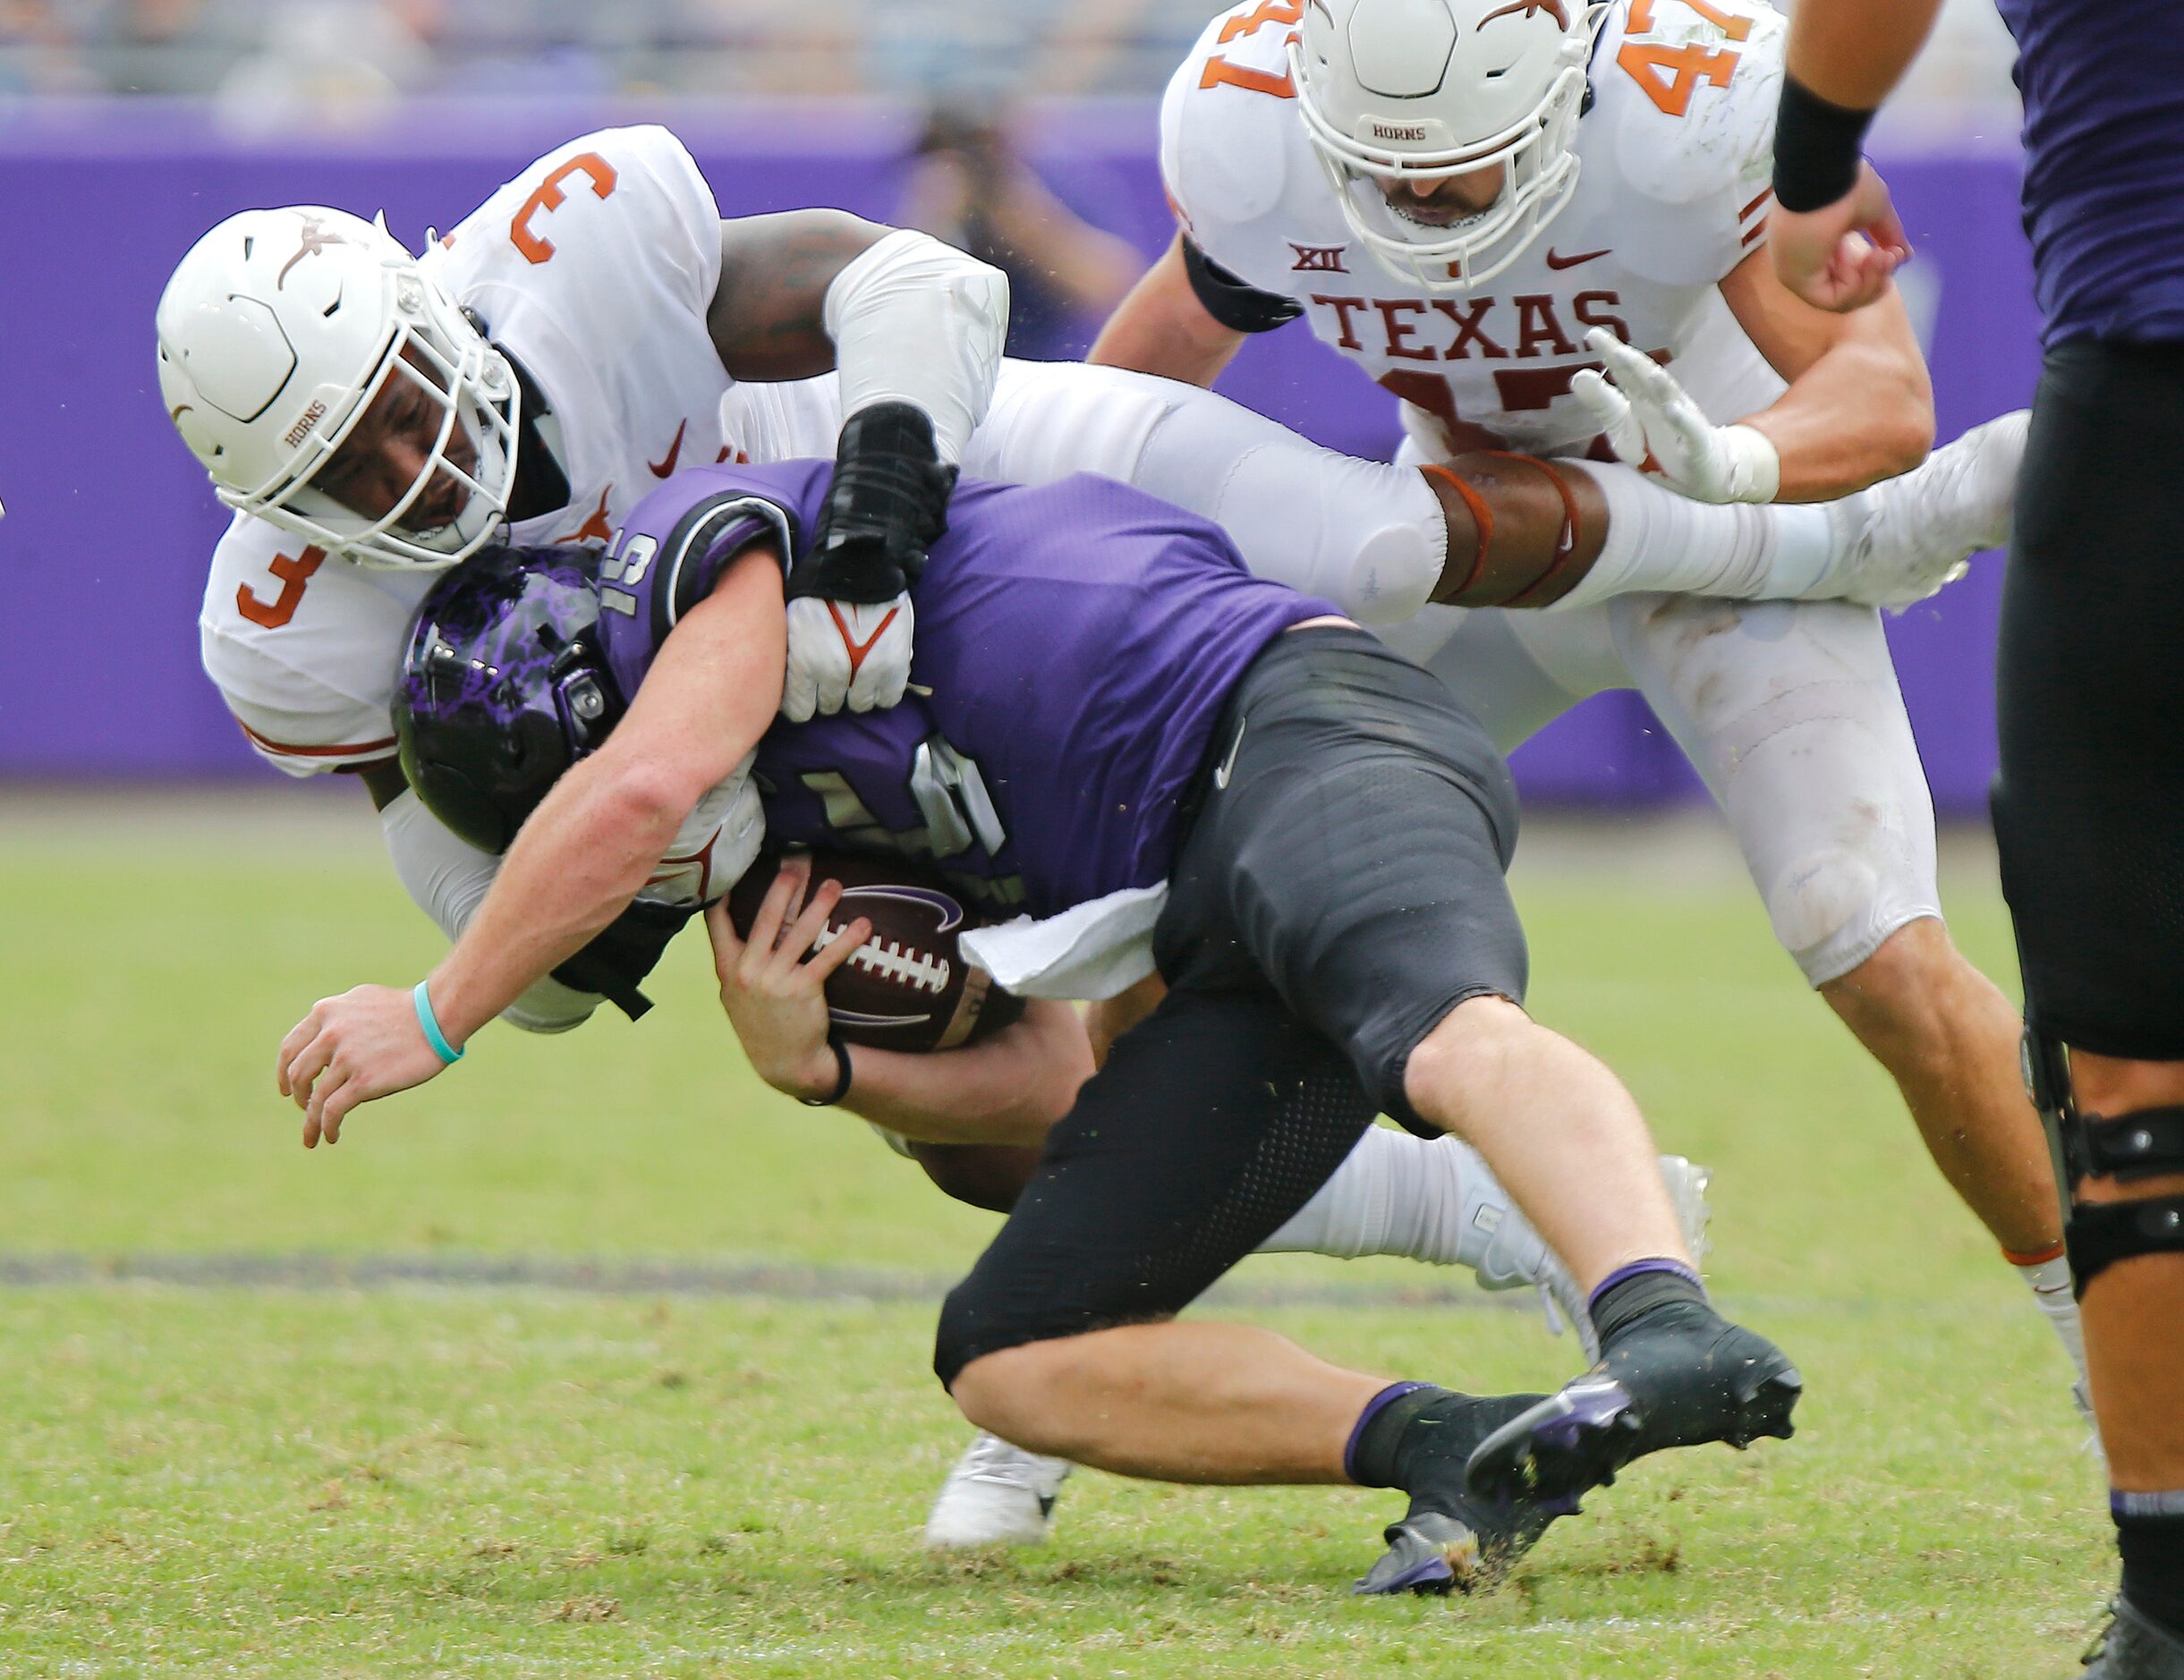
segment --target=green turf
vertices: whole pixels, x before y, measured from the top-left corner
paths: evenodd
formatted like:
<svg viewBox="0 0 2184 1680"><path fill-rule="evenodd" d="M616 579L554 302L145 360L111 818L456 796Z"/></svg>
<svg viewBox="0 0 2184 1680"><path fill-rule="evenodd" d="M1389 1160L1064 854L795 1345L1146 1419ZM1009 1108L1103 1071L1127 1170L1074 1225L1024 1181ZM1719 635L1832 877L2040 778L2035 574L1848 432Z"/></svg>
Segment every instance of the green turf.
<svg viewBox="0 0 2184 1680"><path fill-rule="evenodd" d="M2110 1573L2096 1470L2077 1453L2058 1353L1984 1240L1924 1161L1886 1082L1805 991L1745 890L1547 874L1524 880L1540 1013L1606 1055L1641 1095L1663 1141L1716 1167L1716 1287L1796 1354L1811 1385L1797 1441L1647 1464L1553 1534L1506 1593L1477 1603L1353 1601L1344 1588L1372 1559L1389 1496L1323 1490L1175 1490L1079 1477L1056 1547L1016 1561L929 1563L914 1545L924 1502L964 1436L925 1371L930 1309L458 1290L313 1294L121 1286L0 1293L0 1674L1332 1675L1397 1670L1523 1676L2045 1676L2072 1667ZM675 953L655 1017L538 1042L494 1028L449 1077L358 1116L339 1150L306 1155L269 1078L274 1044L314 996L361 980L407 980L438 944L367 850L175 841L152 863L119 840L0 829L0 921L18 958L0 982L0 1247L84 1252L216 1251L755 1256L945 1274L972 1255L992 1221L945 1202L855 1125L754 1090L711 1002L701 949ZM1381 1307L1253 1314L1347 1362L1491 1387L1551 1383L1570 1353L1514 1314ZM2006 972L2007 933L1989 882L1950 881L1959 938L1993 972ZM1416 1268L1290 1259L1249 1265L1259 1278L1409 1282Z"/></svg>

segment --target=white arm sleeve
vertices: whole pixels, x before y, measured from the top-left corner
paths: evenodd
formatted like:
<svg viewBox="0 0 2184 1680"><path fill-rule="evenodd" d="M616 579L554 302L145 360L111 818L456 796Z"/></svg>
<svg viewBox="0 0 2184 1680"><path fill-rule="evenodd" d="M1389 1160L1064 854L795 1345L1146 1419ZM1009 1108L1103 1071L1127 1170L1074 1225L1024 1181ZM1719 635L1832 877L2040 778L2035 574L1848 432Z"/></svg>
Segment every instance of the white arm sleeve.
<svg viewBox="0 0 2184 1680"><path fill-rule="evenodd" d="M406 789L381 811L383 832L397 874L409 895L439 927L451 941L458 938L487 893L497 870L498 859L468 845L433 818L412 790ZM531 985L501 1017L526 1032L557 1033L582 1024L602 1000L599 997L565 986L548 975Z"/></svg>
<svg viewBox="0 0 2184 1680"><path fill-rule="evenodd" d="M946 464L958 464L973 428L986 416L999 368L1008 318L1008 284L1001 271L922 233L902 229L888 234L849 263L830 284L823 303L823 325L836 346L842 414L846 418L878 403L900 400L922 409L932 421L938 456Z"/></svg>

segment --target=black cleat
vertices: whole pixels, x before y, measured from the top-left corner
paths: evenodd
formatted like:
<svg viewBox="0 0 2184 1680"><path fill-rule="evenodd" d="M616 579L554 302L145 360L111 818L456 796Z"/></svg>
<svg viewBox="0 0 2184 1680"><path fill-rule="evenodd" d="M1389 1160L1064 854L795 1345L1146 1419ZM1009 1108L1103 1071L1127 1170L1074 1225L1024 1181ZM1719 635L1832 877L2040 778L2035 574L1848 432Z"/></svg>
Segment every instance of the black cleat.
<svg viewBox="0 0 2184 1680"><path fill-rule="evenodd" d="M2112 1621L2084 1660L2085 1680L2184 1680L2184 1640L2152 1621L2120 1595L2111 1605Z"/></svg>
<svg viewBox="0 0 2184 1680"><path fill-rule="evenodd" d="M1722 1440L1740 1449L1759 1437L1789 1438L1795 1430L1789 1416L1802 1392L1802 1377L1770 1342L1695 1303L1661 1308L1615 1341L1598 1366L1495 1430L1472 1453L1467 1468L1468 1487L1475 1498L1570 1502L1593 1488L1610 1486L1622 1467L1642 1455L1667 1448Z"/></svg>
<svg viewBox="0 0 2184 1680"><path fill-rule="evenodd" d="M1411 1478L1411 1503L1405 1517L1383 1531L1389 1550L1352 1589L1357 1594L1480 1592L1496 1587L1556 1517L1575 1509L1574 1502L1559 1504L1525 1497L1508 1502L1480 1498L1465 1488L1466 1464L1483 1435L1542 1402L1542 1396L1522 1395L1483 1399L1449 1396L1465 1403L1445 1418L1446 1427L1425 1439Z"/></svg>

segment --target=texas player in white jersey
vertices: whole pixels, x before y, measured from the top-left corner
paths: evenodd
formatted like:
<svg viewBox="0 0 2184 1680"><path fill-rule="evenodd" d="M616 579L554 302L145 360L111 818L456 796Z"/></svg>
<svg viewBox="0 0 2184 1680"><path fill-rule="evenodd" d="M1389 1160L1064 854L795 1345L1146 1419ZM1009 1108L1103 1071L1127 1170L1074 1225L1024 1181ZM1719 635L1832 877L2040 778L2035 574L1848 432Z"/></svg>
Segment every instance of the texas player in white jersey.
<svg viewBox="0 0 2184 1680"><path fill-rule="evenodd" d="M1408 459L1487 449L1648 460L1694 498L1760 503L1839 495L1909 467L1931 438L1931 389L1899 299L1840 317L1806 307L1775 282L1763 251L1783 25L1758 0L1251 0L1215 18L1168 85L1161 113L1161 163L1181 231L1103 331L1092 359L1210 384L1246 335L1297 318L1401 399ZM2079 1366L2047 1156L2017 1077L2015 1012L1947 939L1936 893L1932 806L1876 613L1840 603L1734 603L1631 596L1578 611L1522 615L1429 608L1389 640L1432 665L1508 749L1585 695L1613 686L1643 691L1728 815L1781 942L1832 1007L1896 1079L1935 1159L2027 1278ZM1568 467L1531 458L1526 469L1558 480Z"/></svg>

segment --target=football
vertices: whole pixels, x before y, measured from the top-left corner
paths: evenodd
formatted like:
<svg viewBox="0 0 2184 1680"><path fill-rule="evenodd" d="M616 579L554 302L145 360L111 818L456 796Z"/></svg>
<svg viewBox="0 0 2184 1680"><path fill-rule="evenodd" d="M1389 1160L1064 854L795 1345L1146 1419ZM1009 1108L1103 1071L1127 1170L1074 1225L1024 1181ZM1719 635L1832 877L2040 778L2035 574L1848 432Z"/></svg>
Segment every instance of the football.
<svg viewBox="0 0 2184 1680"><path fill-rule="evenodd" d="M966 962L958 948L957 933L983 921L936 870L914 861L829 850L811 853L813 881L837 880L845 889L828 922L829 940L861 917L873 929L865 944L828 979L826 991L835 1030L846 1042L916 1053L956 1048L998 1031L1021 1016L1024 1002L992 985L990 975ZM727 895L729 916L739 935L747 938L757 912L781 865L779 853L761 854Z"/></svg>

